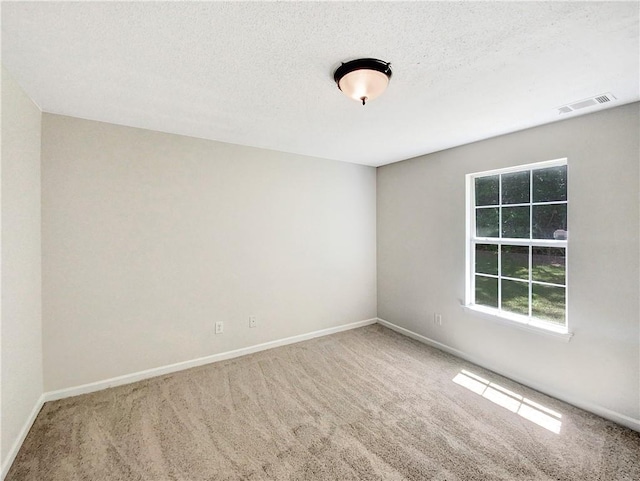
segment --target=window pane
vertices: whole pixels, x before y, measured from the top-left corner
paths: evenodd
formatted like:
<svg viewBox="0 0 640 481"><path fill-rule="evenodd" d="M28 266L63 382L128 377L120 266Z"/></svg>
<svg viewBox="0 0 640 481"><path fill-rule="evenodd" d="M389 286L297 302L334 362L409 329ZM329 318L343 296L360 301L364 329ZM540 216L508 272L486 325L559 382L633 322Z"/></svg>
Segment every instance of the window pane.
<svg viewBox="0 0 640 481"><path fill-rule="evenodd" d="M561 287L546 286L535 284L532 285L532 316L563 325L565 324L565 288Z"/></svg>
<svg viewBox="0 0 640 481"><path fill-rule="evenodd" d="M502 175L502 203L507 204L528 203L530 198L530 171L523 172L519 172Z"/></svg>
<svg viewBox="0 0 640 481"><path fill-rule="evenodd" d="M484 208L482 209L476 209L476 237L498 237L499 231L499 208Z"/></svg>
<svg viewBox="0 0 640 481"><path fill-rule="evenodd" d="M535 170L533 172L533 202L567 201L567 165L561 166Z"/></svg>
<svg viewBox="0 0 640 481"><path fill-rule="evenodd" d="M502 245L502 257L501 262L502 272L502 276L529 280L529 246L518 246Z"/></svg>
<svg viewBox="0 0 640 481"><path fill-rule="evenodd" d="M529 315L529 291L528 282L521 282L502 279L502 310L524 315Z"/></svg>
<svg viewBox="0 0 640 481"><path fill-rule="evenodd" d="M484 277L475 275L475 303L481 305L498 308L498 279L494 278Z"/></svg>
<svg viewBox="0 0 640 481"><path fill-rule="evenodd" d="M546 240L566 241L568 237L567 175L569 170L566 165L534 169L514 171L510 169L496 170L475 176L473 186L475 226L474 238L470 239L474 255L471 266L474 286L471 299L476 305L497 308L504 313L505 318L511 313L542 320L564 326L566 322L567 271L565 242L546 242Z"/></svg>
<svg viewBox="0 0 640 481"><path fill-rule="evenodd" d="M496 205L499 203L499 175L475 178L475 206Z"/></svg>
<svg viewBox="0 0 640 481"><path fill-rule="evenodd" d="M567 204L550 204L546 205L533 206L533 239L566 239L567 221Z"/></svg>
<svg viewBox="0 0 640 481"><path fill-rule="evenodd" d="M504 207L502 210L502 237L507 238L529 238L529 225L530 227L529 211L530 207L526 206L520 207Z"/></svg>
<svg viewBox="0 0 640 481"><path fill-rule="evenodd" d="M475 255L476 255L475 262L476 260L475 272L496 275L498 274L498 245L480 244L476 244Z"/></svg>
<svg viewBox="0 0 640 481"><path fill-rule="evenodd" d="M532 247L532 280L537 281L561 284L565 284L565 248L560 248Z"/></svg>

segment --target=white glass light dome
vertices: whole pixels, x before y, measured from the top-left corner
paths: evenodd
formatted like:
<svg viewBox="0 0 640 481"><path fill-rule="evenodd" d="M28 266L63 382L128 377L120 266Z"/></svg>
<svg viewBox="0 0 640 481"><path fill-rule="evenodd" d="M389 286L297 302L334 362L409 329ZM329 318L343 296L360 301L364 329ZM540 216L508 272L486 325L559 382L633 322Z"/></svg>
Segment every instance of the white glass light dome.
<svg viewBox="0 0 640 481"><path fill-rule="evenodd" d="M360 59L344 63L335 71L334 78L340 90L348 96L364 105L366 102L374 99L383 93L387 87L392 74L389 63L374 59Z"/></svg>

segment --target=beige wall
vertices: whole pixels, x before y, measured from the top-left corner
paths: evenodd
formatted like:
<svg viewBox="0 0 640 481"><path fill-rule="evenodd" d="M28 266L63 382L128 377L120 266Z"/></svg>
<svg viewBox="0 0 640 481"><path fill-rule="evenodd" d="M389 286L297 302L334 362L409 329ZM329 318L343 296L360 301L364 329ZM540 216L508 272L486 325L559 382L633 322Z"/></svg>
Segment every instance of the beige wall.
<svg viewBox="0 0 640 481"><path fill-rule="evenodd" d="M41 264L40 153L41 111L26 95L3 67L2 74L1 225L1 358L1 457L3 469L7 468L9 452L16 441L43 391L41 319Z"/></svg>
<svg viewBox="0 0 640 481"><path fill-rule="evenodd" d="M587 406L603 408L636 420L640 420L639 297L639 103L617 108L507 135L386 166L378 169L378 317L457 349L487 366ZM548 337L506 326L465 311L460 307L465 289L465 174L564 157L568 157L569 185L568 313L570 329L576 334L568 344ZM431 321L434 312L443 313L443 325L437 328Z"/></svg>
<svg viewBox="0 0 640 481"><path fill-rule="evenodd" d="M43 316L45 389L51 391L366 319L376 317L376 239L375 224L376 172L374 168L52 115L44 113L42 148L43 233ZM214 335L214 322L224 320L224 335ZM258 328L248 329L249 315L257 316Z"/></svg>

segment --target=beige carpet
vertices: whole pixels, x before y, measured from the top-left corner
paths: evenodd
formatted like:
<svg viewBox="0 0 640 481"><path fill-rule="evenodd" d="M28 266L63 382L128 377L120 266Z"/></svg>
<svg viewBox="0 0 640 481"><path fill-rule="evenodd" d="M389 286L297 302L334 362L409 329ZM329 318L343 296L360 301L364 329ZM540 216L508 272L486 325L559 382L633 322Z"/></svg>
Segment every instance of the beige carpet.
<svg viewBox="0 0 640 481"><path fill-rule="evenodd" d="M378 325L371 326L83 396L45 404L8 475L7 481L228 480L589 480L640 480L640 435L441 352L410 340Z"/></svg>

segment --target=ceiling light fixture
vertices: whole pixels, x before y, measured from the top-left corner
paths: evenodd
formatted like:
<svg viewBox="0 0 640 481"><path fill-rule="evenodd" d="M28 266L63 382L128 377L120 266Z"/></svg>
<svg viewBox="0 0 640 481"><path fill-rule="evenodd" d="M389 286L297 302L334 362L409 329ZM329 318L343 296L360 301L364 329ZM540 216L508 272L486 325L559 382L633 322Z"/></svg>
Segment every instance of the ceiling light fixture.
<svg viewBox="0 0 640 481"><path fill-rule="evenodd" d="M370 58L364 58L350 61L342 64L336 70L334 74L334 79L339 89L347 96L357 101L361 101L363 106L368 101L372 100L382 94L388 85L392 74L390 63L381 60Z"/></svg>

